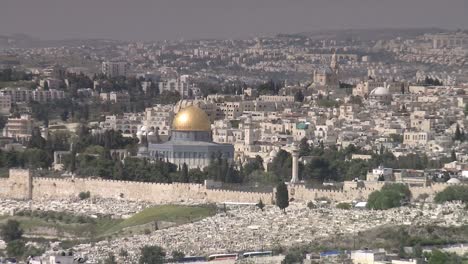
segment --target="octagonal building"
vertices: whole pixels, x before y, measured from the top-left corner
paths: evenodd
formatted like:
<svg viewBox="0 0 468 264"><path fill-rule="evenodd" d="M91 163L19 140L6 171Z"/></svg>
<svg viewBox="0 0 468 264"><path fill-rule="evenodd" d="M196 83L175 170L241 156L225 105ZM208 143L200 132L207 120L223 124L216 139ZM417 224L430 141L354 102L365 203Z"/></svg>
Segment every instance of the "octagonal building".
<svg viewBox="0 0 468 264"><path fill-rule="evenodd" d="M234 155L234 147L230 144L220 144L212 142L212 137L211 124L207 115L203 110L196 106L189 106L179 111L175 117L172 124L171 137L169 141L161 144L149 144L146 153L139 153L139 156L147 156L153 159L157 159L166 160L179 166L187 164L188 168L198 168L202 169L210 164L211 160L220 156L232 162Z"/></svg>

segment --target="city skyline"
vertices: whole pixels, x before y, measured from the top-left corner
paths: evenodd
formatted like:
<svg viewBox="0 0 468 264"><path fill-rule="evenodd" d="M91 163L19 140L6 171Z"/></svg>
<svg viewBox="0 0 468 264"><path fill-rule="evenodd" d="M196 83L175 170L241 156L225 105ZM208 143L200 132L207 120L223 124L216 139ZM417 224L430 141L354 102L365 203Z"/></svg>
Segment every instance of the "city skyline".
<svg viewBox="0 0 468 264"><path fill-rule="evenodd" d="M200 0L187 2L180 0L172 1L160 0L156 1L140 0L129 2L119 0L111 2L107 0L91 1L64 1L46 0L31 2L22 0L16 1L6 0L0 10L0 33L9 35L21 33L42 39L103 38L108 39L153 41L182 39L228 38L243 38L264 34L309 32L319 30L342 29L411 28L433 27L455 29L468 27L468 20L464 14L467 9L465 1L453 0L443 2L434 0L388 1L375 2L370 0L332 1L311 1L295 0L291 2L258 0L252 1L240 0L233 3L229 1Z"/></svg>

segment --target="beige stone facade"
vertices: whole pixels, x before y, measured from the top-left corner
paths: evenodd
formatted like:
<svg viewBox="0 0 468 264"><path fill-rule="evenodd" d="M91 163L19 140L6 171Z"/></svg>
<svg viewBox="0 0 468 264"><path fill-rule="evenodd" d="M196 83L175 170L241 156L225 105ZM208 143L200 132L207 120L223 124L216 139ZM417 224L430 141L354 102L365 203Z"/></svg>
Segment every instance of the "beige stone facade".
<svg viewBox="0 0 468 264"><path fill-rule="evenodd" d="M267 204L273 204L274 192L248 192L213 189L208 186L197 184L189 184L179 183L167 184L91 179L69 179L34 177L32 171L20 169L10 169L10 178L0 179L0 197L28 200L49 198L54 199L61 199L73 197L77 197L80 192L90 192L92 196L107 198L120 198L137 201L144 201L156 203L176 203L186 201L196 201L210 203L225 203L229 202L242 203L257 203L260 199ZM378 190L383 186L384 182L366 182L365 187L357 188L351 187L340 190L330 190L308 189L301 185L289 185L289 193L291 198L297 201L308 201L325 198L335 201L342 201L365 200L371 192ZM424 187L410 187L414 198L424 193L431 195L444 189L449 185L439 183Z"/></svg>

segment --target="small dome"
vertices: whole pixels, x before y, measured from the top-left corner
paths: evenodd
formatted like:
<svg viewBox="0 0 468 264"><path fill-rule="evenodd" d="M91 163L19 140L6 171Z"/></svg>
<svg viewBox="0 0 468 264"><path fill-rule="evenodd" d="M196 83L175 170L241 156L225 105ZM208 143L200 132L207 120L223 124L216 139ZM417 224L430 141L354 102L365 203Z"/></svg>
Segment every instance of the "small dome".
<svg viewBox="0 0 468 264"><path fill-rule="evenodd" d="M388 89L383 87L378 87L374 89L370 92L370 95L375 95L380 96L389 95L390 93Z"/></svg>
<svg viewBox="0 0 468 264"><path fill-rule="evenodd" d="M146 126L142 126L140 129L140 131L144 132L148 129L147 128Z"/></svg>
<svg viewBox="0 0 468 264"><path fill-rule="evenodd" d="M459 184L462 182L460 180L455 178L452 178L448 180L447 183L452 184Z"/></svg>
<svg viewBox="0 0 468 264"><path fill-rule="evenodd" d="M156 133L152 132L149 132L148 135L150 136L152 136Z"/></svg>
<svg viewBox="0 0 468 264"><path fill-rule="evenodd" d="M204 131L211 132L211 123L207 115L203 110L196 106L192 105L179 111L175 117L173 121L172 126L173 130L180 131Z"/></svg>

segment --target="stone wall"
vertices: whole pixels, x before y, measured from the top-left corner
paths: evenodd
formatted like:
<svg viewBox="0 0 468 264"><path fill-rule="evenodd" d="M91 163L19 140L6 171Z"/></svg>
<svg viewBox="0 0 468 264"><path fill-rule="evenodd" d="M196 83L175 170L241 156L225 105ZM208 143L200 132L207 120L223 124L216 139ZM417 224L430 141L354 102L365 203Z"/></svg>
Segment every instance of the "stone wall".
<svg viewBox="0 0 468 264"><path fill-rule="evenodd" d="M25 200L32 199L32 188L33 188L32 184L33 172L29 170L15 169L10 169L9 174L9 179L0 179L0 197L18 199Z"/></svg>
<svg viewBox="0 0 468 264"><path fill-rule="evenodd" d="M0 179L0 197L19 199L30 199L53 198L59 199L79 196L80 192L90 192L92 196L97 196L105 198L119 198L160 203L174 203L186 201L193 201L215 203L233 202L246 203L257 203L260 199L266 204L272 204L274 200L274 193L249 192L213 189L200 184L187 184L181 183L165 184L123 181L88 179L79 178L69 179L34 177L32 172L28 170L11 169L9 179ZM302 185L289 185L290 197L298 201L310 201L320 198L324 198L334 201L342 201L365 200L371 192L378 190L382 187L383 183L366 183L364 188L347 188L343 190L333 190L311 189L306 188ZM424 193L432 195L446 188L448 184L437 183L427 187L412 187L411 190L415 198Z"/></svg>
<svg viewBox="0 0 468 264"><path fill-rule="evenodd" d="M379 189L369 188L360 188L344 190L345 191L339 190L309 189L303 186L299 186L295 187L290 187L290 196L296 200L305 201L310 201L315 200L320 198L324 198L328 199L332 201L341 201L366 200L369 194L374 191Z"/></svg>
<svg viewBox="0 0 468 264"><path fill-rule="evenodd" d="M203 185L195 184L184 184L180 183L170 184L165 184L137 182L106 180L84 179L79 178L71 179L41 178L33 178L33 184L34 188L32 194L33 199L40 198L54 198L77 197L80 192L90 192L92 196L97 196L105 198L124 198L130 200L136 200L153 202L158 203L167 203L194 200L203 200L205 197L204 191L205 189Z"/></svg>
<svg viewBox="0 0 468 264"><path fill-rule="evenodd" d="M419 195L423 194L427 194L430 196L434 195L439 192L443 191L446 187L450 186L450 184L444 183L433 183L432 185L425 187L412 187L410 188L412 193L413 198L418 198Z"/></svg>

